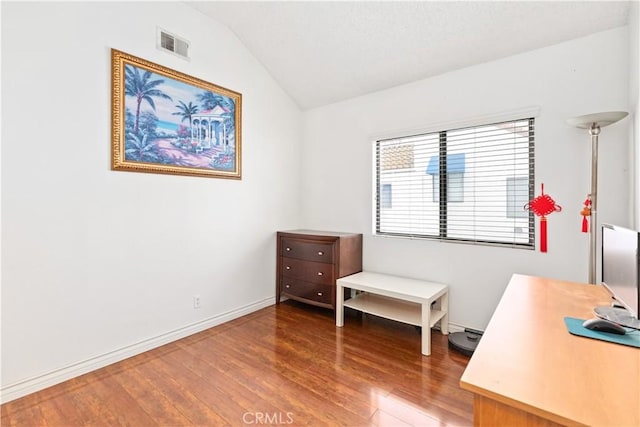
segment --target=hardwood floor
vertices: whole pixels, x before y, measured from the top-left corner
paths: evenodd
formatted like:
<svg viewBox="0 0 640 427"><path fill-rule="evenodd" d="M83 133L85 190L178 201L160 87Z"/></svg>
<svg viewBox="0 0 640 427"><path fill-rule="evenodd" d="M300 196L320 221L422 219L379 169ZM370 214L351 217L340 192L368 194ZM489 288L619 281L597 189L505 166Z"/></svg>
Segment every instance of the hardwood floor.
<svg viewBox="0 0 640 427"><path fill-rule="evenodd" d="M174 426L308 425L313 426L464 426L472 424L472 394L459 388L458 381L468 361L467 357L448 349L446 337L436 331L432 333L432 354L429 358L420 354L420 332L415 327L352 312L345 314L345 328L336 328L332 311L288 301L251 314L3 405L1 411L1 426L87 426L91 425Z"/></svg>

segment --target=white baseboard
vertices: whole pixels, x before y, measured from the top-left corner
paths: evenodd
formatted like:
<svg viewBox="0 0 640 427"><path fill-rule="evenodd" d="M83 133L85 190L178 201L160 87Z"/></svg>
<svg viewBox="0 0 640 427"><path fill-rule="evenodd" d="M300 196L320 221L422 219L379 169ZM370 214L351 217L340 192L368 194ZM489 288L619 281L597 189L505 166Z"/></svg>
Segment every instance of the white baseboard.
<svg viewBox="0 0 640 427"><path fill-rule="evenodd" d="M265 299L203 320L165 333L113 351L43 374L5 386L0 389L0 403L5 403L10 401L98 369L136 355L229 321L238 318L274 304L274 298L270 297Z"/></svg>
<svg viewBox="0 0 640 427"><path fill-rule="evenodd" d="M449 323L449 332L451 333L460 332L464 332L466 327L457 324L451 323Z"/></svg>
<svg viewBox="0 0 640 427"><path fill-rule="evenodd" d="M466 327L453 323L448 323L448 333L464 332ZM432 328L437 330L441 330L439 323Z"/></svg>

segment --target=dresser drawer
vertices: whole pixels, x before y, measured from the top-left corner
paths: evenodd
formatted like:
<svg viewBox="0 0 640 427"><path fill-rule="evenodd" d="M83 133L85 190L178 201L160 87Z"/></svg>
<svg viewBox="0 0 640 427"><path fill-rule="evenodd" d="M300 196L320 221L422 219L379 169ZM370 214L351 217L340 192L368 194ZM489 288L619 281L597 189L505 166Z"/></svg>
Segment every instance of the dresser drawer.
<svg viewBox="0 0 640 427"><path fill-rule="evenodd" d="M281 256L286 257L326 263L333 263L333 244L322 243L293 239L283 238L281 248Z"/></svg>
<svg viewBox="0 0 640 427"><path fill-rule="evenodd" d="M334 287L327 285L312 283L292 278L284 277L282 279L282 292L286 295L325 304L332 304L332 294L335 289Z"/></svg>
<svg viewBox="0 0 640 427"><path fill-rule="evenodd" d="M283 277L299 279L304 281L321 284L329 285L333 286L335 279L333 276L334 265L318 262L312 262L293 258L283 257L281 259L282 264L281 271Z"/></svg>

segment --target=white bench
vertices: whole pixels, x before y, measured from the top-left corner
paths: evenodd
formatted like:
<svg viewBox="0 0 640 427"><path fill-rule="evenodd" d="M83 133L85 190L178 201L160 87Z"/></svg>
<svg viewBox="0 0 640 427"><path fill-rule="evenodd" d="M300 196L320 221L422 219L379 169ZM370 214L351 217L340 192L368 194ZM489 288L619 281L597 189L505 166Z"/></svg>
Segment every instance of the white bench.
<svg viewBox="0 0 640 427"><path fill-rule="evenodd" d="M336 299L336 325L341 328L344 324L344 307L349 307L367 313L393 320L422 327L422 354L429 356L431 351L431 328L439 321L442 334L448 335L448 286L442 284L369 272L361 272L341 278L336 281L337 294ZM365 291L345 301L344 296L344 288Z"/></svg>

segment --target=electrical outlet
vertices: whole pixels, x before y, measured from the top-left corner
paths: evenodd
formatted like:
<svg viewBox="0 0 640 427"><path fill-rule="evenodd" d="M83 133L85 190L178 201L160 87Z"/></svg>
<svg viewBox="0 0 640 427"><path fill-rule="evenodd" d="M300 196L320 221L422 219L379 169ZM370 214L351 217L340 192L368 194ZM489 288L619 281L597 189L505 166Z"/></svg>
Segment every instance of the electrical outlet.
<svg viewBox="0 0 640 427"><path fill-rule="evenodd" d="M199 295L194 295L193 298L193 307L194 309L198 309L201 308L200 297Z"/></svg>

